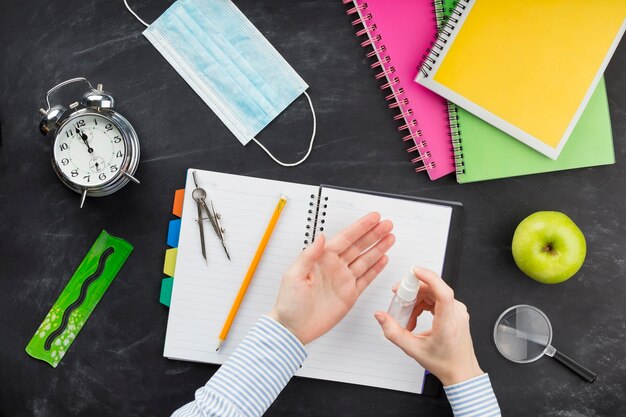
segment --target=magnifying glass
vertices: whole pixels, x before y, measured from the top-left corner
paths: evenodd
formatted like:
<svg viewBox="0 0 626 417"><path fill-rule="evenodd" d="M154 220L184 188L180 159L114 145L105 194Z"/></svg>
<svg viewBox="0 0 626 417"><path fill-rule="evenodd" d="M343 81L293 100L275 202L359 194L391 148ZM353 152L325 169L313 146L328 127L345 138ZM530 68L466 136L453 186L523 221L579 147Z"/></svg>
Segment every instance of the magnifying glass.
<svg viewBox="0 0 626 417"><path fill-rule="evenodd" d="M551 346L552 336L552 328L548 317L538 308L528 305L516 305L503 312L497 320L494 329L494 339L497 349L505 358L517 363L529 363L537 360L545 354L552 357L590 383L594 382L598 378L596 374Z"/></svg>

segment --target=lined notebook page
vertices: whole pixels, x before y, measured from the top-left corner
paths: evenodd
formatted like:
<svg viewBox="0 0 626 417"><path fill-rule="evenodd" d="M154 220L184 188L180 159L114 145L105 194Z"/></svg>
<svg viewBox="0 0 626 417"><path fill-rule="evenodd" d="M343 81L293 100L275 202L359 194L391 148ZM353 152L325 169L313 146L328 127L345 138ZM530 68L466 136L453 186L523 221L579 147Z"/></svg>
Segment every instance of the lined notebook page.
<svg viewBox="0 0 626 417"><path fill-rule="evenodd" d="M205 189L221 219L232 261L228 260L217 236L208 221L204 222L208 264L202 256L197 222L197 206L191 195L195 186L189 169L186 183L181 228L173 289L165 342L164 356L169 358L222 364L233 351L259 317L269 312L273 306L283 273L299 254L304 245L307 214L312 193L317 196L320 187L197 170L198 185ZM287 194L288 200L252 281L225 343L219 352L215 352L218 336L262 236L272 215L281 194Z"/></svg>
<svg viewBox="0 0 626 417"><path fill-rule="evenodd" d="M402 279L412 265L420 265L441 274L443 266L452 211L451 207L327 188L322 188L322 196L328 197L323 233L329 237L369 212L378 210L382 217L393 221L396 243L388 253L390 263L361 296L349 314L337 326L324 336L306 347L310 355L297 375L417 393L422 393L424 374L424 369L400 350L385 339L372 314L378 310L386 311L392 298L391 286ZM428 312L419 317L417 332L431 328L432 317Z"/></svg>
<svg viewBox="0 0 626 417"><path fill-rule="evenodd" d="M270 311L273 306L283 273L298 255L303 247L311 195L317 196L319 187L197 170L198 180L221 215L233 261L228 261L218 239L206 221L205 230L208 254L208 266L201 254L195 201L190 197L194 187L192 175L188 172L173 291L166 335L164 356L168 358L221 364L225 361L260 316ZM326 335L306 347L310 355L297 375L307 377L421 393L425 370L384 338L373 316L375 310L386 310L392 297L391 286L402 278L411 265L418 264L441 273L452 209L448 207L327 188L323 188L323 195L328 197L323 226L328 238L370 211L378 211L395 225L396 243L389 253L391 263L366 291L346 318ZM289 199L231 329L227 340L219 352L215 352L217 338L256 248L281 193L287 194ZM420 318L418 330L431 328L431 317L427 314Z"/></svg>

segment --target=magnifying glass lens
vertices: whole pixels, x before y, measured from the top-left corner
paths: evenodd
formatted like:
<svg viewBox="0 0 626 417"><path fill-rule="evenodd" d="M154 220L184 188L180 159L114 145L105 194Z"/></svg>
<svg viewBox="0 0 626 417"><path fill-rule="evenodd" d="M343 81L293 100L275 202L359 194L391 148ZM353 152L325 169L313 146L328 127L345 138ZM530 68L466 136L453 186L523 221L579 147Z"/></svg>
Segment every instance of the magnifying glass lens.
<svg viewBox="0 0 626 417"><path fill-rule="evenodd" d="M498 319L494 328L494 340L497 348L502 355L513 362L524 363L535 361L545 354L552 357L590 383L596 380L597 374L577 362L551 346L552 336L552 327L547 317L541 310L529 305L517 305L506 310Z"/></svg>
<svg viewBox="0 0 626 417"><path fill-rule="evenodd" d="M552 329L549 321L545 315L539 310L531 306L525 305L519 305L510 308L503 313L498 320L494 329L494 338L496 346L500 353L508 359L515 362L522 363L531 362L538 359L544 354L546 347L550 345L552 337Z"/></svg>

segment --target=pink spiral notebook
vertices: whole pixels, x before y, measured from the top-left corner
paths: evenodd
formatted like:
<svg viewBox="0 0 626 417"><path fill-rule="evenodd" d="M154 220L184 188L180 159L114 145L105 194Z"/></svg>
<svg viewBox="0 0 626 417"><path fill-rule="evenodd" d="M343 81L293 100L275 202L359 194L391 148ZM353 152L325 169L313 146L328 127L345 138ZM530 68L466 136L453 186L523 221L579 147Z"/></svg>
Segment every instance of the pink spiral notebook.
<svg viewBox="0 0 626 417"><path fill-rule="evenodd" d="M409 142L408 153L418 153L410 162L420 165L415 168L416 172L426 171L432 181L454 171L454 157L451 141L449 122L447 120L447 102L441 97L413 81L421 64L420 60L435 39L437 33L436 16L432 0L343 0L343 4L351 4L348 14L358 17L352 21L352 25L358 27L357 36L367 37L360 45L371 49L366 56L377 60L370 65L381 70L375 77L385 82L379 87L388 94L385 99L390 102L389 107L397 110L398 114L393 118L401 124L397 129L403 133L403 141Z"/></svg>

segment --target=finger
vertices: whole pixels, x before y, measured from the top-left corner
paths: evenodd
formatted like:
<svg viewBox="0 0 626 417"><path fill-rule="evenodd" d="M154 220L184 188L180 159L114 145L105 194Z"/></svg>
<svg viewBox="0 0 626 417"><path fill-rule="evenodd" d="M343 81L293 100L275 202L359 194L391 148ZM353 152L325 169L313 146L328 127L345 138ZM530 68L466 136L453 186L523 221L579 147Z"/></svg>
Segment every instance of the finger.
<svg viewBox="0 0 626 417"><path fill-rule="evenodd" d="M373 266L357 279L356 284L357 289L360 295L369 285L382 271L387 265L389 260L387 256L383 255Z"/></svg>
<svg viewBox="0 0 626 417"><path fill-rule="evenodd" d="M432 306L435 302L428 290L428 286L424 282L420 282L419 291L416 298L416 303L424 302ZM400 283L395 283L392 287L392 293L396 294L399 287Z"/></svg>
<svg viewBox="0 0 626 417"><path fill-rule="evenodd" d="M387 234L390 233L393 228L393 222L386 220L379 223L372 229L360 238L353 244L346 249L340 256L343 259L349 264L353 262L360 254L382 238Z"/></svg>
<svg viewBox="0 0 626 417"><path fill-rule="evenodd" d="M419 361L422 351L421 347L422 341L416 337L408 330L401 327L389 314L380 311L375 313L375 318L379 323L387 339L399 347L408 355Z"/></svg>
<svg viewBox="0 0 626 417"><path fill-rule="evenodd" d="M420 280L420 282L419 291L417 296L418 302L421 301L425 301L432 305L433 303L434 305L435 300L428 284L423 281Z"/></svg>
<svg viewBox="0 0 626 417"><path fill-rule="evenodd" d="M375 227L380 222L380 213L370 213L360 219L356 222L341 231L329 241L327 247L331 250L339 254L343 252L361 237Z"/></svg>
<svg viewBox="0 0 626 417"><path fill-rule="evenodd" d="M312 270L313 266L323 253L325 245L325 234L319 234L311 245L301 252L296 260L289 269L287 273L300 277L305 277Z"/></svg>
<svg viewBox="0 0 626 417"><path fill-rule="evenodd" d="M349 267L355 277L359 278L369 269L392 247L395 242L395 236L392 234L388 234L369 249L358 257L355 261L350 264Z"/></svg>
<svg viewBox="0 0 626 417"><path fill-rule="evenodd" d="M429 304L424 301L416 303L416 304L412 312L407 325L407 329L411 331L415 329L418 317L425 311L429 311L432 312L433 306Z"/></svg>
<svg viewBox="0 0 626 417"><path fill-rule="evenodd" d="M428 284L430 293L433 297L435 302L435 313L442 315L446 315L453 314L455 310L455 302L453 290L434 272L427 269L416 266L412 269L416 277L427 284Z"/></svg>
<svg viewBox="0 0 626 417"><path fill-rule="evenodd" d="M416 302L424 301L432 305L435 303L435 300L430 292L428 284L421 280L420 281L419 290L417 295ZM392 285L392 292L396 294L400 284L401 283L397 282Z"/></svg>

